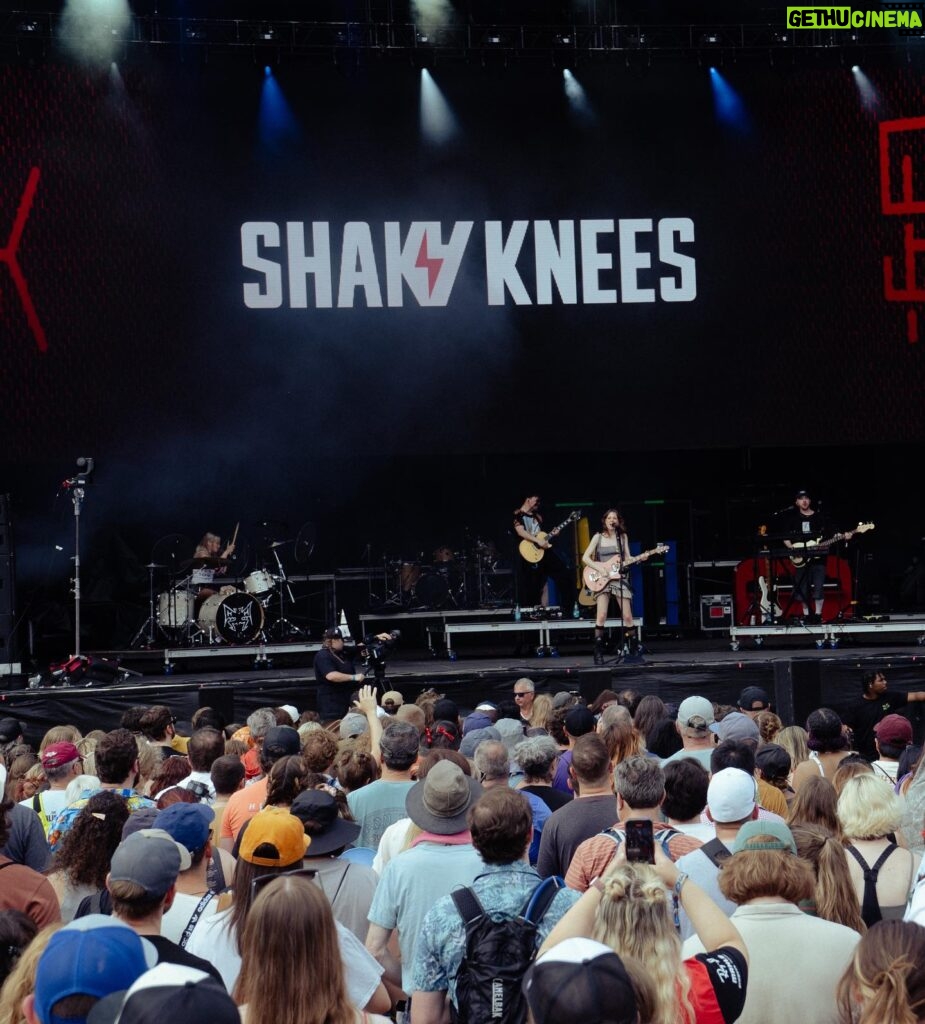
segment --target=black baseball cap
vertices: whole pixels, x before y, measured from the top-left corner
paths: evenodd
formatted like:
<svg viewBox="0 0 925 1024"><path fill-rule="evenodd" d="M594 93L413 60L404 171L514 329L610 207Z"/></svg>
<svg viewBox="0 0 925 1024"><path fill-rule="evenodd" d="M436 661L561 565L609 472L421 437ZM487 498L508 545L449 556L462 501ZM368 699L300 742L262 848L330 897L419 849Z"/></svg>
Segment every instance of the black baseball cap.
<svg viewBox="0 0 925 1024"><path fill-rule="evenodd" d="M339 627L332 627L324 630L323 638L328 640L333 639L343 639L343 635Z"/></svg>
<svg viewBox="0 0 925 1024"><path fill-rule="evenodd" d="M738 699L738 707L743 710L750 711L764 710L770 706L770 703L767 692L762 688L755 686L748 686L743 689ZM760 707L754 707L756 703L760 704Z"/></svg>

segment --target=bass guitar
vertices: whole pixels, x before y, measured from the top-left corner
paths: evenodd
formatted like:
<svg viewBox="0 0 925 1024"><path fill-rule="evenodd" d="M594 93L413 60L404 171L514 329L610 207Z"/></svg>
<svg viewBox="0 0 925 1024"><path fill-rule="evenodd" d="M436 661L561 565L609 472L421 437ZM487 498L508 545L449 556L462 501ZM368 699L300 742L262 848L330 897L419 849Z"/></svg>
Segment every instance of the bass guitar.
<svg viewBox="0 0 925 1024"><path fill-rule="evenodd" d="M585 566L582 573L584 583L587 589L596 594L602 592L610 583L623 579L623 571L634 564L644 560L654 554L663 554L669 551L669 545L659 543L654 548L624 559L620 555L616 555L601 564L607 565L607 573L602 573L597 569L590 566Z"/></svg>
<svg viewBox="0 0 925 1024"><path fill-rule="evenodd" d="M792 544L792 549L807 552L803 554L790 554L790 560L795 568L800 568L820 552L825 550L834 543L844 540L850 540L856 533L864 533L874 529L876 525L872 522L860 523L853 529L845 533L838 533L822 540L811 540L804 542L796 542Z"/></svg>
<svg viewBox="0 0 925 1024"><path fill-rule="evenodd" d="M519 543L519 552L526 561L537 564L544 556L546 550L532 541L524 539ZM556 527L548 532L538 532L535 537L536 542L542 542L553 539L568 525L581 517L581 511L573 510L565 520Z"/></svg>

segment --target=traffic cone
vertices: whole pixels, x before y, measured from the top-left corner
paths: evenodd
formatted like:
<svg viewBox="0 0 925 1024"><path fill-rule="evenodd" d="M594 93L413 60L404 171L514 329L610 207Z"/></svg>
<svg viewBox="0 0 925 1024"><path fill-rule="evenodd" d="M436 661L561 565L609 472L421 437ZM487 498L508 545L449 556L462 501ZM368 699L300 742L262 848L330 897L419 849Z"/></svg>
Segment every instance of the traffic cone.
<svg viewBox="0 0 925 1024"><path fill-rule="evenodd" d="M343 640L352 640L352 637L344 610L341 609L339 626Z"/></svg>

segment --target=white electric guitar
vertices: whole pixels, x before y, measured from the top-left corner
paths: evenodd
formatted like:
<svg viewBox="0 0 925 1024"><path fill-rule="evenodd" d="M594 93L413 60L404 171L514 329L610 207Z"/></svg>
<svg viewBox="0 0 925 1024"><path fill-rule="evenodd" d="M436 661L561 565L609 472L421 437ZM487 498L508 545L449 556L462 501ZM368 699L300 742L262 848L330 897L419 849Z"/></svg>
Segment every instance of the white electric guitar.
<svg viewBox="0 0 925 1024"><path fill-rule="evenodd" d="M661 543L652 548L637 555L624 559L620 555L616 555L601 564L607 566L606 574L590 566L585 566L583 570L583 580L587 589L594 593L601 593L609 583L617 581L623 578L623 571L633 565L646 559L653 554L663 554L669 551L669 545Z"/></svg>

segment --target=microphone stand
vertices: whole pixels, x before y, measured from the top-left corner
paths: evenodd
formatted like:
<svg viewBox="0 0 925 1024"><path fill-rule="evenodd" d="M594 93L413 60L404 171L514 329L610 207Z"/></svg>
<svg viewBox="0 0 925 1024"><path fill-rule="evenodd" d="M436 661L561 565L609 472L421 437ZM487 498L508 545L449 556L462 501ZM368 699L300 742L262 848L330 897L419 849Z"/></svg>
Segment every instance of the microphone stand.
<svg viewBox="0 0 925 1024"><path fill-rule="evenodd" d="M85 477L78 476L66 481L66 486L71 490L71 498L74 509L74 525L75 535L73 563L74 567L74 574L72 580L72 591L74 598L74 610L75 638L73 656L80 657L80 615L81 597L80 574L80 517L85 494Z"/></svg>

